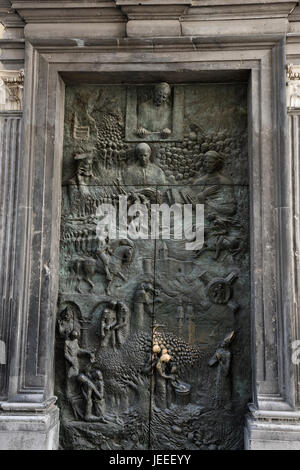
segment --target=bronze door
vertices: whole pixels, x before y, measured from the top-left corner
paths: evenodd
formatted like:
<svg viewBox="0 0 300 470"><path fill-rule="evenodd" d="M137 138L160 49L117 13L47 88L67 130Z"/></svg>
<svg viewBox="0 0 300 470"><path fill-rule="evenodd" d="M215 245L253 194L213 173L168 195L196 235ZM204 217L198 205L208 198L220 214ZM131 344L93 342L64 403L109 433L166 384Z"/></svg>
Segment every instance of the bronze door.
<svg viewBox="0 0 300 470"><path fill-rule="evenodd" d="M56 391L61 411L61 446L65 449L171 449L239 449L243 447L243 423L247 405L251 397L249 225L247 131L247 89L245 84L176 84L159 83L151 85L91 85L69 86L66 91L60 263L60 278L56 350ZM204 241L196 246L190 236L197 226L196 207L204 207Z"/></svg>

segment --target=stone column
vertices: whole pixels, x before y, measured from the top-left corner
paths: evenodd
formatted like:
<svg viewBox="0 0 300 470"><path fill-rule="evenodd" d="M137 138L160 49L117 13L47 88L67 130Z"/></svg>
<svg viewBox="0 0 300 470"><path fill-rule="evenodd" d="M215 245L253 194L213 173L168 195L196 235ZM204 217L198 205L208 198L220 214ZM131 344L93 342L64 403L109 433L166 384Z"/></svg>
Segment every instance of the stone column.
<svg viewBox="0 0 300 470"><path fill-rule="evenodd" d="M16 272L20 269L16 253L18 240L17 236L18 224L17 214L18 210L20 165L22 146L22 117L23 71L0 71L0 412L0 449L52 449L57 446L58 421L56 408L47 407L47 413L42 406L38 411L36 405L26 403L15 403L12 384L15 380L14 367L15 344L18 340L15 327L18 308L16 300L18 287Z"/></svg>
<svg viewBox="0 0 300 470"><path fill-rule="evenodd" d="M0 274L0 371L0 399L8 399L9 366L10 334L14 304L14 286L13 278L17 262L15 258L16 234L16 219L18 190L17 185L21 148L22 110L23 72L7 71L0 71Z"/></svg>
<svg viewBox="0 0 300 470"><path fill-rule="evenodd" d="M0 201L0 265L1 269L0 286L0 297L1 301L0 310L0 398L7 398L8 374L8 370L9 366L8 361L10 345L10 330L12 319L12 314L14 307L14 290L13 275L17 262L15 258L16 230L16 220L15 216L16 212L17 186L16 182L19 168L22 119L22 115L21 111L0 111L0 188L1 192Z"/></svg>
<svg viewBox="0 0 300 470"><path fill-rule="evenodd" d="M262 407L251 404L245 432L245 447L249 450L300 450L300 326L299 315L300 269L300 145L300 66L287 65L287 125L289 147L288 160L284 171L289 171L289 176L291 183L288 193L288 200L291 211L289 219L290 231L289 243L293 254L291 282L290 287L294 293L294 307L290 318L285 318L285 323L282 327L284 331L284 337L289 353L285 359L282 349L280 352L281 367L289 371L290 383L282 381L282 389L287 398L285 403L278 402L275 395L271 401L268 396ZM289 262L283 257L281 263ZM283 210L288 210L288 207L283 207Z"/></svg>

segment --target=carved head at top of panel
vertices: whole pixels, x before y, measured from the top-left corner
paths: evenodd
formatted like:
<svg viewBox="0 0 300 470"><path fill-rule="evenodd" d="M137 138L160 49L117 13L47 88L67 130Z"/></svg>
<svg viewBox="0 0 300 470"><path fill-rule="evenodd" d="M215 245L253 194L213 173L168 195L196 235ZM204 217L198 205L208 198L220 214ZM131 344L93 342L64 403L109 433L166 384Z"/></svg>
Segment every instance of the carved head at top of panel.
<svg viewBox="0 0 300 470"><path fill-rule="evenodd" d="M160 106L168 100L171 94L171 88L169 84L165 82L158 83L160 84L155 85L153 92L153 99L154 103L156 106Z"/></svg>

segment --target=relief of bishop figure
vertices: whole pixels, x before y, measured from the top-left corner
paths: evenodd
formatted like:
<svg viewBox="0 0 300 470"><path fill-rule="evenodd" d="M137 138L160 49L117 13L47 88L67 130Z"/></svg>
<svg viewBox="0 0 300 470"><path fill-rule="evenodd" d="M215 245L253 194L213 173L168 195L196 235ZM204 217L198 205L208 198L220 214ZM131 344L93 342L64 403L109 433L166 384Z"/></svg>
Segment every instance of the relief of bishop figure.
<svg viewBox="0 0 300 470"><path fill-rule="evenodd" d="M171 92L171 88L169 84L164 82L158 84L154 87L152 99L149 100L140 104L138 110L138 128L136 133L140 138L144 138L150 134L158 134L163 138L168 138L172 132L171 130L172 126L172 106L170 102Z"/></svg>
<svg viewBox="0 0 300 470"><path fill-rule="evenodd" d="M166 183L166 179L163 170L153 163L151 161L151 147L146 143L141 143L136 146L135 151L135 155L136 159L134 164L125 169L123 173L123 181L128 185L156 184L157 185Z"/></svg>

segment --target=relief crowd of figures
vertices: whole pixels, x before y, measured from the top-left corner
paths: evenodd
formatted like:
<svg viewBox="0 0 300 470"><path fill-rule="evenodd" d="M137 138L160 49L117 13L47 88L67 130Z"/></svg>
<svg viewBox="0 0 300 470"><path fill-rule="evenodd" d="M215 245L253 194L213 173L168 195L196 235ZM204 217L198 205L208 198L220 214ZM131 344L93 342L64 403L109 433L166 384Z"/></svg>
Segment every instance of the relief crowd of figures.
<svg viewBox="0 0 300 470"><path fill-rule="evenodd" d="M116 361L126 350L126 341L135 342L135 326L131 327L131 313L125 302L111 301L102 308L100 319L98 336L99 340L96 350L92 351L80 346L80 322L77 317L77 310L69 304L61 313L58 320L59 335L64 339L64 355L66 367L66 395L69 401L75 419L83 419L87 421L96 421L107 422L115 420L120 421L114 413L114 417L106 413L105 388L102 372L97 363L97 357L110 349L112 357L117 350L121 351L121 355L116 357ZM128 383L133 388L137 389L134 383L140 373L149 379L149 385L153 399L153 409L157 411L167 409L176 403L183 404L188 404L191 385L180 378L182 367L191 366L204 358L203 351L189 345L181 339L171 334L158 332L163 325L154 324L152 331L152 342L150 335L148 345L152 350L142 365L142 370L134 369L135 376ZM231 390L230 384L226 384L226 379L229 375L231 359L230 345L234 337L233 331L224 338L207 364L211 367L217 366L216 379L215 407L230 406ZM140 287L135 309L137 304L141 305L141 290L145 293L144 286ZM136 317L137 325L141 326L141 311L138 309L139 317ZM148 298L143 300L148 304ZM80 389L81 396L77 395ZM124 352L122 349L125 344Z"/></svg>

